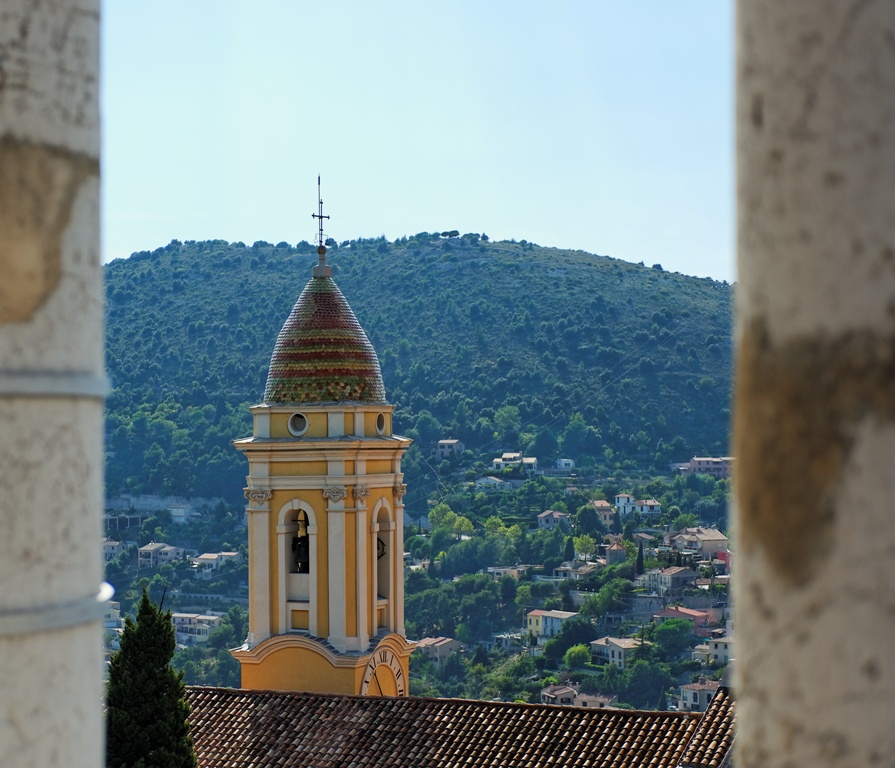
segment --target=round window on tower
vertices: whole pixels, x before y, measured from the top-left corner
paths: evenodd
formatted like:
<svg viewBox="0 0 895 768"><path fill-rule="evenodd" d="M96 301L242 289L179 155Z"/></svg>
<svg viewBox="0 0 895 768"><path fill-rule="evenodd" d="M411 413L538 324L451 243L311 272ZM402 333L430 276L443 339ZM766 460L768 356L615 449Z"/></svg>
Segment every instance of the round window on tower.
<svg viewBox="0 0 895 768"><path fill-rule="evenodd" d="M385 418L384 414L380 413L377 417L376 422L376 430L378 435L383 435L385 431Z"/></svg>
<svg viewBox="0 0 895 768"><path fill-rule="evenodd" d="M288 421L288 430L292 435L297 437L302 435L307 431L308 425L308 421L304 414L296 413L291 415Z"/></svg>

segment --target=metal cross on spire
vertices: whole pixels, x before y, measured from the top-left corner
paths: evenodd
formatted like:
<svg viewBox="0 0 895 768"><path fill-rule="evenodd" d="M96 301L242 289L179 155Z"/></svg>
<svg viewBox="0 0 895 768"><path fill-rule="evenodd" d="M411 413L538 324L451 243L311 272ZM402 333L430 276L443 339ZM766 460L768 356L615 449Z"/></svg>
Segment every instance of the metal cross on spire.
<svg viewBox="0 0 895 768"><path fill-rule="evenodd" d="M317 219L319 223L318 230L318 263L313 272L314 277L330 277L332 274L332 268L326 262L325 256L327 251L324 241L323 220L331 217L323 214L323 202L321 194L321 181L319 173L318 175L318 213L312 213L312 218Z"/></svg>
<svg viewBox="0 0 895 768"><path fill-rule="evenodd" d="M323 222L324 219L330 219L330 215L323 215L323 201L321 195L321 178L318 173L318 213L312 213L312 218L319 219L318 238L318 253L325 254ZM323 249L323 253L321 253L321 249Z"/></svg>

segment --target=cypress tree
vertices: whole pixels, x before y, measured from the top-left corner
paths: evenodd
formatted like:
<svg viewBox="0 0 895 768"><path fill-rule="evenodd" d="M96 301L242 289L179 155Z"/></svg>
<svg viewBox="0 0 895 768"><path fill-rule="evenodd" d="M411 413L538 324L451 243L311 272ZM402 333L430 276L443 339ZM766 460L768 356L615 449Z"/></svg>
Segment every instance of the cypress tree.
<svg viewBox="0 0 895 768"><path fill-rule="evenodd" d="M570 536L566 538L565 547L563 557L564 561L571 561L575 559L575 554L574 543L573 538Z"/></svg>
<svg viewBox="0 0 895 768"><path fill-rule="evenodd" d="M635 573L639 575L643 574L645 569L644 564L644 557L643 542L641 539L639 546L636 560L635 569Z"/></svg>
<svg viewBox="0 0 895 768"><path fill-rule="evenodd" d="M150 600L145 583L136 621L127 618L121 640L121 648L111 659L107 692L107 768L195 768L197 763L187 720L189 708L184 698L183 672L175 672L170 664L175 648L175 635L170 611L164 611Z"/></svg>

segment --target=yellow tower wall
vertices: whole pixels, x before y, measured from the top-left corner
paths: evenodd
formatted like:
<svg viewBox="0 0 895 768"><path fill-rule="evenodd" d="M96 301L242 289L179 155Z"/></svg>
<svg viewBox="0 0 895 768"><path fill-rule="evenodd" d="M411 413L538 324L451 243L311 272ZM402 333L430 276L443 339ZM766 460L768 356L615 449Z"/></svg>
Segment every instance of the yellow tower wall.
<svg viewBox="0 0 895 768"><path fill-rule="evenodd" d="M384 617L389 634L376 647L387 641L398 656L405 682L410 646L403 637L403 618L398 601L402 593L402 543L396 517L401 512L393 488L401 483L400 458L411 441L391 435L391 406L324 405L308 406L254 406L256 435L233 444L249 458L248 497L250 564L250 643L233 653L242 666L242 687L257 689L324 691L359 694L363 686L364 672L371 659L369 640L378 633L377 579L382 562L377 560L376 534L370 528L380 522L375 506L385 501L389 523L377 534L388 544L390 567L389 611ZM311 570L306 581L290 574L288 560L293 533L280 527L293 521L299 507L310 512ZM396 682L394 672L382 668L376 677L385 695L403 695L407 690ZM289 434L288 421L292 413L303 413L309 427L301 437ZM308 597L289 596L292 587L303 582L310 591ZM375 424L380 413L386 414L384 434L377 433ZM335 535L345 544L330 552ZM330 612L334 608L344 613L336 622Z"/></svg>
<svg viewBox="0 0 895 768"><path fill-rule="evenodd" d="M274 651L263 658L260 663L242 663L241 668L241 687L258 690L325 691L333 693L355 694L359 692L359 681L366 659L358 659L359 668L336 666L322 654L303 646L287 646Z"/></svg>

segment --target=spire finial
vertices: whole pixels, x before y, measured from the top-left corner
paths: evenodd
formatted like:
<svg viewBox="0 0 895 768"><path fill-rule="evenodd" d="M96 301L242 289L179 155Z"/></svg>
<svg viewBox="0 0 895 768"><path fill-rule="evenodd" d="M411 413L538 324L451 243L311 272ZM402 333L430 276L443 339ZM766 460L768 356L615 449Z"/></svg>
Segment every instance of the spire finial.
<svg viewBox="0 0 895 768"><path fill-rule="evenodd" d="M323 214L323 202L321 194L321 181L320 174L318 174L318 213L312 213L312 218L317 219L319 223L318 230L318 262L313 271L313 277L332 277L332 269L326 262L325 256L327 251L324 241L323 220L331 217Z"/></svg>

